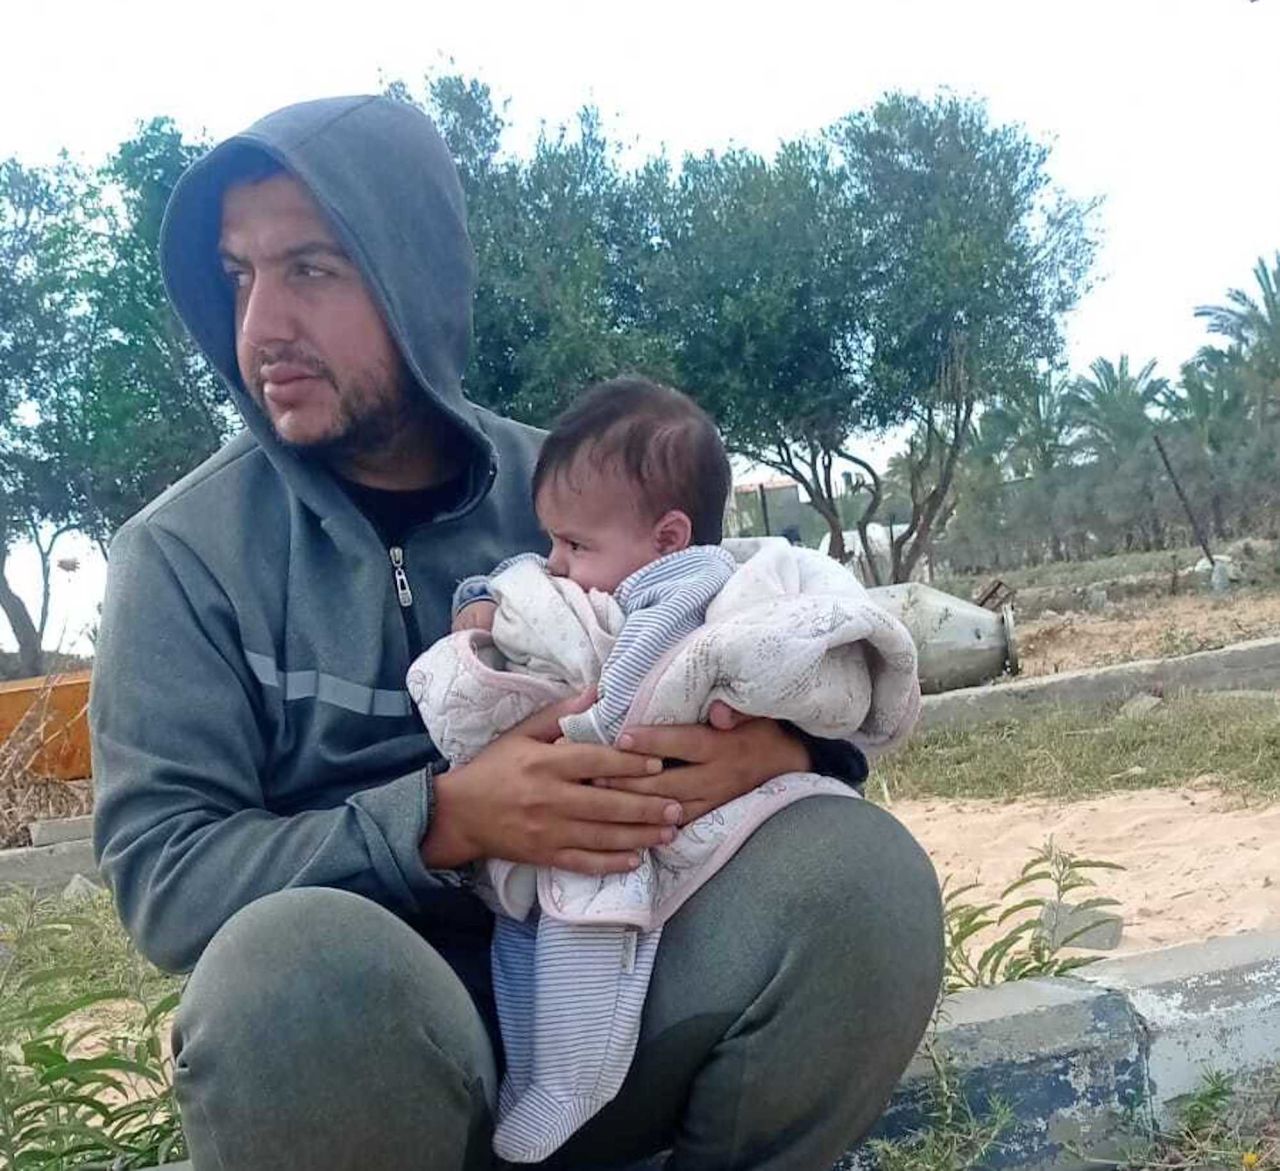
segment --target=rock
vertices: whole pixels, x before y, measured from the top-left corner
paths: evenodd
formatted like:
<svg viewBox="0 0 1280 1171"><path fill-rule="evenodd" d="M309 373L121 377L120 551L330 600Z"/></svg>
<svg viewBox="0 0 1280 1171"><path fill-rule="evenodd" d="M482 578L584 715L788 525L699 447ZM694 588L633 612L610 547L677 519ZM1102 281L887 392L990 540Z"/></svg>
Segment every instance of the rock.
<svg viewBox="0 0 1280 1171"><path fill-rule="evenodd" d="M1061 616L1059 612L1053 609L1046 609L1038 616L1044 619L1055 619Z"/></svg>
<svg viewBox="0 0 1280 1171"><path fill-rule="evenodd" d="M68 841L76 841L90 839L92 835L93 819L92 814L82 816L52 819L34 822L29 825L32 845L38 847Z"/></svg>
<svg viewBox="0 0 1280 1171"><path fill-rule="evenodd" d="M101 888L90 879L81 874L74 874L61 891L60 897L62 901L74 903L86 901L96 897Z"/></svg>
<svg viewBox="0 0 1280 1171"><path fill-rule="evenodd" d="M1106 609L1109 603L1109 599L1106 589L1100 586L1092 586L1087 589L1085 601L1086 609L1093 612L1099 612Z"/></svg>
<svg viewBox="0 0 1280 1171"><path fill-rule="evenodd" d="M1119 710L1118 717L1129 719L1145 717L1163 704L1163 698L1145 692L1134 696L1125 702Z"/></svg>
<svg viewBox="0 0 1280 1171"><path fill-rule="evenodd" d="M1210 589L1212 593L1220 595L1228 592L1233 579L1230 574L1230 567L1224 559L1217 559L1213 565L1210 578Z"/></svg>
<svg viewBox="0 0 1280 1171"><path fill-rule="evenodd" d="M1040 918L1040 931L1053 947L1063 946L1065 940L1071 940L1066 946L1098 950L1112 950L1120 944L1123 933L1123 919L1118 915L1095 908L1081 908L1073 904L1050 902L1043 907Z"/></svg>

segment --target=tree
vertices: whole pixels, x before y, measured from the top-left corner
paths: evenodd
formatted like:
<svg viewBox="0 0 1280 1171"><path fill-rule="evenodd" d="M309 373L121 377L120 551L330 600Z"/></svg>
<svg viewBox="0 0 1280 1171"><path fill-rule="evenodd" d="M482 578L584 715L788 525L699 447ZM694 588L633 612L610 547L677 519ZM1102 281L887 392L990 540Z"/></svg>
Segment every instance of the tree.
<svg viewBox="0 0 1280 1171"><path fill-rule="evenodd" d="M34 619L7 585L0 592L0 603L19 643L21 670L37 672L47 607L54 542L64 532L77 528L105 546L116 527L215 448L232 425L221 384L185 335L166 301L156 259L160 223L172 185L201 148L186 142L168 119L147 122L97 173L87 173L65 161L52 168L31 171L12 161L0 166L0 396L0 493L0 560L19 538L31 541L42 558L43 600Z"/></svg>
<svg viewBox="0 0 1280 1171"><path fill-rule="evenodd" d="M589 107L580 112L575 128L541 133L529 160L516 159L503 153L504 120L487 86L452 75L428 79L426 102L417 102L403 82L388 87L391 96L423 106L435 119L459 167L478 270L472 355L464 380L469 398L510 416L544 425L589 383L631 368L664 373L670 368L659 340L638 318L644 315L641 277L634 266L648 250L642 204L633 197L633 178L623 172L597 113Z"/></svg>
<svg viewBox="0 0 1280 1171"><path fill-rule="evenodd" d="M1122 354L1117 365L1105 358L1098 358L1090 365L1090 375L1076 378L1068 395L1068 409L1079 433L1078 449L1108 467L1113 488L1126 495L1135 490L1146 506L1140 522L1144 548L1163 547L1164 539L1155 486L1158 473L1154 460L1152 441L1154 423L1151 412L1169 392L1167 380L1154 376L1155 360L1149 361L1135 374L1130 371L1128 355Z"/></svg>
<svg viewBox="0 0 1280 1171"><path fill-rule="evenodd" d="M1067 410L1079 433L1079 449L1096 458L1120 459L1133 450L1149 443L1153 425L1151 411L1169 392L1168 380L1154 377L1155 360L1148 361L1136 375L1130 372L1128 355L1122 354L1117 365L1105 358L1098 358L1090 366L1090 376L1077 377L1068 394Z"/></svg>
<svg viewBox="0 0 1280 1171"><path fill-rule="evenodd" d="M52 551L58 539L68 528L73 509L67 487L69 465L42 444L43 423L33 403L72 376L87 333L76 289L76 274L91 262L78 218L89 188L84 174L65 159L50 168L26 168L13 159L0 162L0 606L18 644L19 672L34 676L41 666L41 644L48 613ZM41 555L42 600L34 616L3 575L9 554L18 541L30 541Z"/></svg>
<svg viewBox="0 0 1280 1171"><path fill-rule="evenodd" d="M1196 308L1196 316L1206 321L1209 332L1225 337L1242 362L1239 373L1250 387L1259 410L1274 411L1280 406L1280 251L1277 251L1273 265L1269 267L1265 257L1259 257L1253 270L1257 292L1256 297L1241 289L1228 290L1226 305L1206 305Z"/></svg>
<svg viewBox="0 0 1280 1171"><path fill-rule="evenodd" d="M1245 445L1250 421L1249 398L1238 355L1205 346L1193 359L1183 365L1179 384L1166 390L1160 397L1160 404L1175 426L1189 438L1193 451L1204 461L1210 510L1215 536L1222 540L1229 536L1226 497L1229 479L1226 462L1231 452Z"/></svg>
<svg viewBox="0 0 1280 1171"><path fill-rule="evenodd" d="M831 531L831 556L844 559L843 528L837 505L836 460L844 454L845 438L857 427L887 422L861 380L860 246L828 148L820 142L798 141L784 145L771 163L745 150L685 159L658 232L664 246L654 261L647 289L660 315L659 329L671 340L678 381L716 417L731 450L792 477L800 483Z"/></svg>
<svg viewBox="0 0 1280 1171"><path fill-rule="evenodd" d="M1061 319L1081 295L1095 248L1088 226L1093 204L1070 199L1052 186L1047 173L1048 148L1029 139L1018 126L992 126L982 103L946 96L930 101L893 93L865 112L852 115L832 129L852 190L854 211L866 235L874 285L870 301L870 381L875 401L886 404L883 417L915 424L904 465L911 503L910 518L893 541L893 579L906 580L953 506L952 491L957 466L980 404L1011 398L1052 363L1061 348ZM871 496L862 524L876 513L883 493L868 468Z"/></svg>

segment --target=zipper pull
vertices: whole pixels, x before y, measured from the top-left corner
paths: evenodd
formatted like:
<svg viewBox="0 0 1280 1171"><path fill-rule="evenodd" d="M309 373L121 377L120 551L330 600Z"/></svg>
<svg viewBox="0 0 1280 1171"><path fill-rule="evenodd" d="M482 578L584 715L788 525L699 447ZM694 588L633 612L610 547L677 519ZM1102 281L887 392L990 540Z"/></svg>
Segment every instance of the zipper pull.
<svg viewBox="0 0 1280 1171"><path fill-rule="evenodd" d="M407 609L412 606L413 596L404 566L404 555L401 547L394 546L389 549L390 558L392 565L397 596L400 606Z"/></svg>

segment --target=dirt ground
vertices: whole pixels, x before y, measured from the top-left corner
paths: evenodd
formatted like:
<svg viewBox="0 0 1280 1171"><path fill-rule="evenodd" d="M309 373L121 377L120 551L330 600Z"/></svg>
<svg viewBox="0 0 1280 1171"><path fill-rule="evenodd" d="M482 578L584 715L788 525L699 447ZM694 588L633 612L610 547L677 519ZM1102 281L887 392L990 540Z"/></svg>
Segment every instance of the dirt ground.
<svg viewBox="0 0 1280 1171"><path fill-rule="evenodd" d="M1251 639L1280 636L1280 592L1239 591L1221 599L1204 594L1136 598L1112 605L1100 613L1074 612L1018 620L1017 629L1023 676L1042 676L1081 668L1096 667L1148 658L1168 657L1216 648Z"/></svg>
<svg viewBox="0 0 1280 1171"><path fill-rule="evenodd" d="M1214 790L1212 778L1204 778L1189 787L1128 792L1065 804L1040 801L997 802L928 800L894 802L889 808L922 842L941 876L949 876L953 886L975 882L979 888L963 897L973 904L995 899L1047 838L1080 856L1124 865L1125 871L1091 871L1097 885L1095 893L1120 900L1112 910L1125 920L1119 952L1132 952L1254 930L1280 930L1280 856L1273 848L1280 835L1280 805L1247 806Z"/></svg>

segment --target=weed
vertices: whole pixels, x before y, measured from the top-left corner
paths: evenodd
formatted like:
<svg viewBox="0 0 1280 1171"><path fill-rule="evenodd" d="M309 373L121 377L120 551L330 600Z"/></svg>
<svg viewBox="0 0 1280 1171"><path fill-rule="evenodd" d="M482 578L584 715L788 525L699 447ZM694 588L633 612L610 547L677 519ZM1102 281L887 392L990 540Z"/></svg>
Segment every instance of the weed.
<svg viewBox="0 0 1280 1171"><path fill-rule="evenodd" d="M1203 1076L1200 1086L1183 1105L1171 1127L1143 1135L1124 1152L1117 1166L1123 1171L1276 1171L1280 1166L1280 1081L1275 1073L1241 1084L1222 1072L1210 1071Z"/></svg>
<svg viewBox="0 0 1280 1171"><path fill-rule="evenodd" d="M0 1165L19 1171L69 1171L92 1168L122 1171L153 1166L183 1158L183 1142L172 1084L172 1063L162 1044L163 1029L179 995L179 981L159 973L134 951L118 924L105 892L72 904L14 887L0 890Z"/></svg>
<svg viewBox="0 0 1280 1171"><path fill-rule="evenodd" d="M1095 885L1087 870L1123 869L1115 863L1081 858L1056 846L1051 839L1032 855L1015 881L1007 886L995 903L969 904L962 897L976 888L973 884L948 890L944 882L944 920L945 942L944 994L948 995L963 988L987 986L1012 980L1048 976L1060 976L1097 961L1100 955L1067 956L1063 953L1098 923L1098 918L1091 918L1059 940L1041 926L1045 908L1066 904L1073 893ZM1114 898L1095 896L1074 904L1074 912L1084 915L1117 904ZM978 952L975 947L978 935L996 930L1000 934ZM1028 893L1034 885L1048 883L1048 893Z"/></svg>
<svg viewBox="0 0 1280 1171"><path fill-rule="evenodd" d="M1280 724L1277 701L1208 694L1169 699L1155 712L1143 719L1113 720L1114 708L1091 706L1053 708L1020 716L1016 721L995 722L964 729L934 729L916 737L901 751L877 763L877 774L894 800L928 797L1010 800L1031 797L1078 800L1095 794L1129 789L1181 785L1211 774L1222 790L1265 801L1280 798Z"/></svg>

